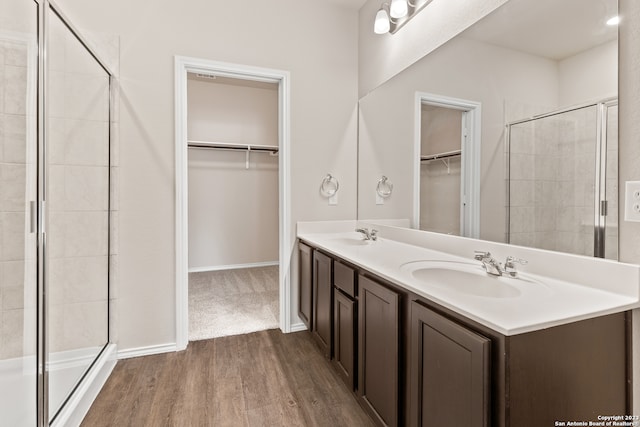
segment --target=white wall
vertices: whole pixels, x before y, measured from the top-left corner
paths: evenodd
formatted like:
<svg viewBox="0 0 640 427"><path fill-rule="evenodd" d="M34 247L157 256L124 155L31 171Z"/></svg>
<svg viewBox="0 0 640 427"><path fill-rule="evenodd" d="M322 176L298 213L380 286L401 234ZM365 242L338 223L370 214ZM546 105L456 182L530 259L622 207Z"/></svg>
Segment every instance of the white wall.
<svg viewBox="0 0 640 427"><path fill-rule="evenodd" d="M217 267L278 261L279 226L278 157L266 152L254 152L249 154L249 169L246 168L246 152L190 148L188 153L189 241L188 256L189 269L203 270ZM205 80L189 77L188 82L188 139L204 141L278 146L278 85L271 83L257 83L228 79Z"/></svg>
<svg viewBox="0 0 640 427"><path fill-rule="evenodd" d="M560 86L560 106L569 106L613 96L618 93L618 41L612 41L563 60L559 62Z"/></svg>
<svg viewBox="0 0 640 427"><path fill-rule="evenodd" d="M174 98L173 55L180 55L289 71L291 76L291 97L292 229L297 220L354 219L356 215L356 129L355 114L357 102L357 12L332 3L307 0L286 0L229 2L220 0L144 1L115 0L108 2L87 2L83 0L59 0L59 5L77 26L95 32L119 35L121 51L120 82L120 182L119 287L116 313L119 327L119 350L175 343L175 283ZM330 206L318 191L322 179L328 172L340 178L340 197L338 206ZM292 312L297 313L297 280L292 272Z"/></svg>

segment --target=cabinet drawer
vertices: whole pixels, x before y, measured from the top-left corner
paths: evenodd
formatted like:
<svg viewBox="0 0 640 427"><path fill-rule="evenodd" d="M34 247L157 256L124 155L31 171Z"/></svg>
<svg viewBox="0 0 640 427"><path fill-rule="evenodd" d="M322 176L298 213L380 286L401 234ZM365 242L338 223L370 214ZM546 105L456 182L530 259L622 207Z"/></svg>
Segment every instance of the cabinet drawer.
<svg viewBox="0 0 640 427"><path fill-rule="evenodd" d="M334 285L345 293L355 299L355 271L351 268L339 262L334 262Z"/></svg>

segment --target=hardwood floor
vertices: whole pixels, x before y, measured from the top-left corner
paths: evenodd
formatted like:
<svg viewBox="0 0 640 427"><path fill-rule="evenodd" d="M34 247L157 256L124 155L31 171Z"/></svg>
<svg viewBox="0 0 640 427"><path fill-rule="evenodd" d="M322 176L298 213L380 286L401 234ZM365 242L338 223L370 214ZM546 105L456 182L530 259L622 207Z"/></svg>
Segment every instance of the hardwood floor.
<svg viewBox="0 0 640 427"><path fill-rule="evenodd" d="M307 331L283 335L279 330L268 330L245 335L223 337L210 340L191 342L186 351L123 360L119 362L82 423L83 427L106 426L332 426L374 426L372 422L358 404L354 397L316 347Z"/></svg>

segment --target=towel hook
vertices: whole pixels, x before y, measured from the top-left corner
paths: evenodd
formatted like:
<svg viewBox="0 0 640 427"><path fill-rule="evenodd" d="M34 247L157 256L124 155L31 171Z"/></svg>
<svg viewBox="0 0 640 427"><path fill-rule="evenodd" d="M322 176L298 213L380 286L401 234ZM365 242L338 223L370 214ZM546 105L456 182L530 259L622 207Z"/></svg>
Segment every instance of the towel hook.
<svg viewBox="0 0 640 427"><path fill-rule="evenodd" d="M321 193L326 197L332 197L336 194L339 189L339 183L337 179L330 174L327 174L323 179L320 188Z"/></svg>
<svg viewBox="0 0 640 427"><path fill-rule="evenodd" d="M377 194L381 197L384 198L388 198L392 193L393 189L393 185L386 176L383 175L378 181L376 189Z"/></svg>

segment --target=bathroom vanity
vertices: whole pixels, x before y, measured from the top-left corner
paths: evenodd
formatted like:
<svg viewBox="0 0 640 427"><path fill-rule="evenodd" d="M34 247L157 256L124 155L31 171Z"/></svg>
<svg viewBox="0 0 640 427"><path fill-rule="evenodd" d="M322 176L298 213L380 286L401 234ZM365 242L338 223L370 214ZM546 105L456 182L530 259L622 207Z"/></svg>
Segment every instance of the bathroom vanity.
<svg viewBox="0 0 640 427"><path fill-rule="evenodd" d="M356 232L322 233L299 224L300 284L300 314L323 352L358 398L362 406L380 426L553 426L557 422L598 421L598 416L630 414L630 309L638 306L638 266L629 265L410 230L382 227L379 241L366 241ZM474 250L511 251L520 258L530 256L530 262L516 278L488 277L480 262L472 259ZM609 287L534 274L536 263L549 261L552 256L581 280L587 273L595 282L603 273L618 283ZM468 257L460 257L456 252L470 253Z"/></svg>

